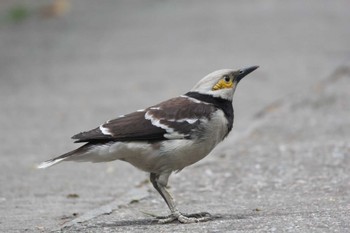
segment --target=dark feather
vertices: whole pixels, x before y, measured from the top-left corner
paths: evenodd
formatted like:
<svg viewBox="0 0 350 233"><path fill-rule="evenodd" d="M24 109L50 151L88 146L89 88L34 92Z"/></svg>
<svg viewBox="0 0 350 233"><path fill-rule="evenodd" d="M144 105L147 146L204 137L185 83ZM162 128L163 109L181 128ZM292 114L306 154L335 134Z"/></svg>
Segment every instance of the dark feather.
<svg viewBox="0 0 350 233"><path fill-rule="evenodd" d="M192 101L186 97L177 97L148 108L143 111L132 113L119 118L108 121L102 125L110 134L103 134L99 127L96 128L90 131L79 133L71 138L78 140L75 142L90 142L113 141L155 141L173 139L188 139L200 125L200 119L204 118L209 119L212 113L218 109L214 105L197 102ZM146 115L154 120L159 120L159 124L161 124L163 128L154 125L150 119L146 119ZM197 118L197 122L193 120Z"/></svg>
<svg viewBox="0 0 350 233"><path fill-rule="evenodd" d="M108 141L132 141L136 140L138 141L143 140L147 140L151 141L156 140L160 140L164 139L163 135L167 132L159 127L152 126L151 121L145 119L145 112L135 112L119 118L111 120L103 124L102 127L107 129L112 135L103 134L99 127L87 132L83 132L73 136L72 139L77 139L76 143L77 142Z"/></svg>

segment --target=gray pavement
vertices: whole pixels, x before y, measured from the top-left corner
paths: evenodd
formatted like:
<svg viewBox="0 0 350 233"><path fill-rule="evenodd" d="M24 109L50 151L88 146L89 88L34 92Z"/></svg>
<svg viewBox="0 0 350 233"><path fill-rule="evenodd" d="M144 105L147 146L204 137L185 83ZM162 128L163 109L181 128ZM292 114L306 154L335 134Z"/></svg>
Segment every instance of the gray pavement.
<svg viewBox="0 0 350 233"><path fill-rule="evenodd" d="M151 1L145 2L76 0L71 2L71 10L59 17L45 18L39 16L36 10L47 1L26 1L33 14L21 23L4 22L0 24L0 126L1 131L0 164L0 232L45 232L50 231L77 232L154 232L195 231L218 232L349 232L350 153L349 137L350 131L350 93L349 6L349 1L219 1ZM185 212L210 211L217 218L207 223L184 225L179 224L157 225L148 214L167 215L167 207L147 182L147 175L122 162L113 162L106 164L82 164L66 163L43 171L34 169L37 163L75 148L69 137L77 132L94 127L106 120L118 115L138 109L185 92L202 77L211 71L222 68L238 68L251 65L261 65L260 69L240 84L234 97L235 118L234 132L209 157L171 177L170 185L179 206ZM0 14L4 15L11 4L6 0L0 6Z"/></svg>

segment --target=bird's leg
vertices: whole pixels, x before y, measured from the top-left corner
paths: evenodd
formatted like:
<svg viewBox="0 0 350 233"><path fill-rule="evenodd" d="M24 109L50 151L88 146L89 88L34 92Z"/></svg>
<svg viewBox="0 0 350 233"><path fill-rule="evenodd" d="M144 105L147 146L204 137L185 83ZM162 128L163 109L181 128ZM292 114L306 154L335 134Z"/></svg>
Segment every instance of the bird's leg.
<svg viewBox="0 0 350 233"><path fill-rule="evenodd" d="M173 198L169 192L166 188L168 178L170 174L167 175L160 178L161 177L157 174L153 173L150 174L150 179L154 187L159 193L163 198L168 206L171 212L171 215L164 217L159 217L157 218L159 223L169 223L175 221L173 220L177 220L182 223L193 223L198 222L207 221L211 219L211 215L207 212L195 214L185 215L179 212L179 211L176 206Z"/></svg>

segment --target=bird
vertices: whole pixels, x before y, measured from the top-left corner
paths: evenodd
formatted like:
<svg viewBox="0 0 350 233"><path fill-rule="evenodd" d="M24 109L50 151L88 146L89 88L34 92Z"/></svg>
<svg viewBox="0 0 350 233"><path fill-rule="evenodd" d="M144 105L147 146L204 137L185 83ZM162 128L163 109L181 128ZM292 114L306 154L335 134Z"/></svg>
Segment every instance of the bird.
<svg viewBox="0 0 350 233"><path fill-rule="evenodd" d="M85 143L79 148L39 164L37 168L46 168L64 161L89 162L107 162L117 160L125 161L137 168L150 174L150 180L153 186L164 200L170 211L170 216L159 216L155 219L160 223L167 223L175 221L182 223L190 223L207 221L213 218L209 212L203 212L195 214L185 214L179 211L173 197L167 188L169 177L172 173L180 171L186 167L195 163L207 156L214 148L219 143L225 139L233 127L234 113L232 102L237 85L244 77L258 68L260 66L252 66L244 69L223 69L212 72L200 80L191 90L184 94L167 100L160 103L110 120L91 130L78 133L71 138L77 143Z"/></svg>

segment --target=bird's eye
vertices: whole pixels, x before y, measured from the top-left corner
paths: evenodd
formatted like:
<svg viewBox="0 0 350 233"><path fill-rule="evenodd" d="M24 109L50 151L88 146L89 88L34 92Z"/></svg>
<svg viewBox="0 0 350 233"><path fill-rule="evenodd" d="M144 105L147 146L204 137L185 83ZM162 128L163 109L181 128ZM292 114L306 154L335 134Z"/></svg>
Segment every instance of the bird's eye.
<svg viewBox="0 0 350 233"><path fill-rule="evenodd" d="M230 82L230 78L228 76L224 76L225 83L226 82Z"/></svg>

